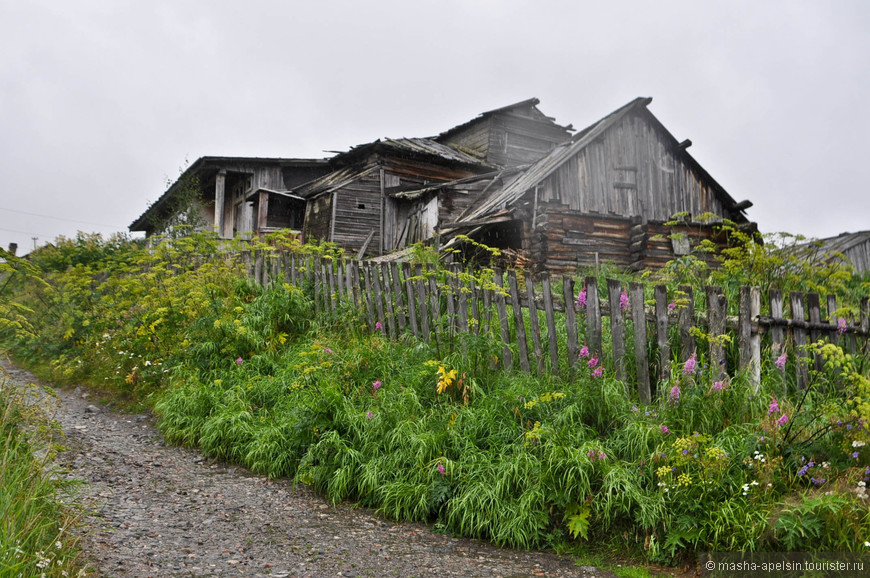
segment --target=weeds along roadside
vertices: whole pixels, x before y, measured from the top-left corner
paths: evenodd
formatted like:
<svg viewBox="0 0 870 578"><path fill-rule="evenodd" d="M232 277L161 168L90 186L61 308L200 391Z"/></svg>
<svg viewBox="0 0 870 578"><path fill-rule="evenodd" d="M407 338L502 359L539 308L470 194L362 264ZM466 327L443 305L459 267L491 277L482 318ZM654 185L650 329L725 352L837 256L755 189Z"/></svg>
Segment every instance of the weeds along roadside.
<svg viewBox="0 0 870 578"><path fill-rule="evenodd" d="M717 382L699 357L697 365L674 364L671 382L662 383L655 403L642 407L598 360L584 356L576 372L541 378L492 369L491 359L502 354L498 340L467 335L425 343L412 338L390 341L381 330L366 327L361 313L348 307L334 319L314 316L310 288L277 284L265 289L244 280L239 264L221 257L212 238L193 235L145 250L133 244L70 243L43 257L44 283L21 284L18 294L32 311L22 314L33 330L5 335L22 359L47 363L54 378L88 383L156 408L165 437L271 476L287 476L312 485L334 502L353 499L394 519L431 521L445 531L512 546L590 549L592 544L666 563L706 550L867 550L870 537L866 486L870 473L867 451L867 363L829 347L819 352L828 360L805 393L782 397L782 372L766 366L758 392L741 376ZM329 246L297 249L328 252Z"/></svg>
<svg viewBox="0 0 870 578"><path fill-rule="evenodd" d="M84 575L84 563L80 556L76 529L85 510L77 498L76 484L59 478L53 474L57 432L33 400L49 394L32 385L22 388L12 384L4 373L0 378L0 429L3 446L0 459L0 507L2 522L0 530L0 576L40 576L55 577Z"/></svg>

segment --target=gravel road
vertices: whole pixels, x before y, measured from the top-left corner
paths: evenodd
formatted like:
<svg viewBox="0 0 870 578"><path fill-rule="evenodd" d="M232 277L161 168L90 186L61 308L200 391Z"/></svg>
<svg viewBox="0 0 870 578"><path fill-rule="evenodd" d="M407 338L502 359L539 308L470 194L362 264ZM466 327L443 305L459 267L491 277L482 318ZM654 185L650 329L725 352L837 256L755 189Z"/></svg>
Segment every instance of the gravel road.
<svg viewBox="0 0 870 578"><path fill-rule="evenodd" d="M66 450L59 457L60 464L86 483L85 493L94 510L86 519L89 528L83 543L95 575L150 577L175 576L358 576L521 577L616 576L590 566L578 567L571 558L551 553L503 549L479 541L438 534L425 524L397 523L377 517L372 511L343 504L333 508L308 488L282 480L266 480L243 469L204 458L198 451L164 445L152 416L116 413L95 401L86 390L57 388L50 412L66 434ZM31 374L5 364L11 383L37 382Z"/></svg>

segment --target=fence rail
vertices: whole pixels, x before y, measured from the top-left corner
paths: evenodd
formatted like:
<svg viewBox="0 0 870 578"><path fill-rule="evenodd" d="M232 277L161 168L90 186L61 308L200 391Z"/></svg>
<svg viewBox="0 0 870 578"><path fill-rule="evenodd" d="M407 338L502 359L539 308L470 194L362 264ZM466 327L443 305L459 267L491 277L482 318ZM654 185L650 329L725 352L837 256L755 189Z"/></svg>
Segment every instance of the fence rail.
<svg viewBox="0 0 870 578"><path fill-rule="evenodd" d="M820 369L822 359L808 359L807 344L824 338L854 354L870 353L870 314L867 296L861 300L859 318L834 319L838 301L834 295L826 296L824 315L819 294L791 292L786 300L780 290L771 289L766 297L770 314L761 315L761 292L756 287L740 287L736 316L728 316L728 301L721 287L708 286L698 293L704 298L705 311L696 308L696 291L684 285L669 299L666 285L654 285L651 305L645 301L646 285L632 281L627 287L619 280L607 279L606 300L600 299L597 277L589 276L584 279L585 304L578 304L576 283L570 276L561 277L562 295L553 295L551 277L543 275L538 288L526 272L495 270L493 287L477 285L473 275L462 275L461 265L450 266L447 283L438 284L431 271L419 265L341 260L256 251L241 254L250 275L263 286L274 281L313 284L315 311L336 314L348 303L361 309L370 328L378 326L393 339L406 332L428 342L445 331L497 335L502 343L501 366L508 371L517 365L523 372L558 373L563 355L572 371L580 361L581 333L591 356L611 362L617 379L636 384L641 402L649 402L653 394L653 377L668 381L674 359L682 363L699 353L696 337L698 329L708 336L706 353L715 375L724 379L728 373L724 335L735 335L739 360L730 370L747 370L756 384L760 383L762 336L767 336L771 361L785 353L794 356L795 383L800 390L807 386L810 364ZM604 316L609 319L609 344L604 344ZM560 352L559 325L564 325L565 344ZM655 359L650 359L650 343L658 350ZM783 316L787 304L791 317ZM629 326L633 337L628 344ZM528 310L528 326L523 310ZM542 323L547 331L542 338Z"/></svg>

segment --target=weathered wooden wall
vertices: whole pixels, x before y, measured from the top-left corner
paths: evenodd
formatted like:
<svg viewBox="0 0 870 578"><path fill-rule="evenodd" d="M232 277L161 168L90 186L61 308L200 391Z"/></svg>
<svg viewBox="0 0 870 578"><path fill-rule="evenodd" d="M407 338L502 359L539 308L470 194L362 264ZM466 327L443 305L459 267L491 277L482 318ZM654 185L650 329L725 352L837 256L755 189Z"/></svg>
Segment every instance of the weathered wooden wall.
<svg viewBox="0 0 870 578"><path fill-rule="evenodd" d="M543 202L560 202L570 209L592 214L613 215L628 217L642 215L645 219L664 221L682 211L696 216L706 212L729 218L713 186L707 183L705 176L681 155L673 139L642 114L630 114L568 160L543 182L539 192L539 200Z"/></svg>
<svg viewBox="0 0 870 578"><path fill-rule="evenodd" d="M590 266L605 262L637 270L663 267L669 261L682 255L679 250L675 251L675 244L671 236L677 234L685 236L687 247L696 245L705 239L711 240L719 246L724 248L727 239L716 231L714 224L685 224L666 226L664 222L644 221L639 217L608 216L589 214L574 210L568 210L562 205L549 203L539 206L535 221L535 228L528 227L528 237L523 247L535 265L535 271L547 271L551 273L569 273L583 266ZM711 264L715 263L713 255L704 255L700 257Z"/></svg>
<svg viewBox="0 0 870 578"><path fill-rule="evenodd" d="M360 250L373 230L375 233L366 251L366 256L377 256L380 252L382 206L381 175L375 171L353 182L334 193L335 197L334 222L329 240L337 243L344 248L354 253Z"/></svg>
<svg viewBox="0 0 870 578"><path fill-rule="evenodd" d="M541 158L558 144L566 141L572 136L569 131L541 113L533 104L491 113L446 136L440 142L453 145L464 152L480 157L490 164L502 167L516 166L533 162Z"/></svg>
<svg viewBox="0 0 870 578"><path fill-rule="evenodd" d="M844 255L849 259L856 271L863 272L870 272L870 234L868 237L863 243L859 243L845 251Z"/></svg>
<svg viewBox="0 0 870 578"><path fill-rule="evenodd" d="M331 194L327 194L307 200L306 207L305 220L303 228L303 234L305 239L314 239L329 240L333 198Z"/></svg>

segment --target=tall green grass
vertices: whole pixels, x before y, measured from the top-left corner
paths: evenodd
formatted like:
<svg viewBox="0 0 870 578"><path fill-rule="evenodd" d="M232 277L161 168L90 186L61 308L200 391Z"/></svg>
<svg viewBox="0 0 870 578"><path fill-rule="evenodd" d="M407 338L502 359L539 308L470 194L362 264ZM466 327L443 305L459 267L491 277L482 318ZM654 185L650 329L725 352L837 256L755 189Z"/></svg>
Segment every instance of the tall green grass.
<svg viewBox="0 0 870 578"><path fill-rule="evenodd" d="M46 437L44 420L34 408L28 406L20 392L16 392L5 379L0 378L0 441L2 448L0 459L0 577L43 576L56 577L77 575L82 567L75 529L83 510L76 502L73 484L61 480L52 473L53 448Z"/></svg>

